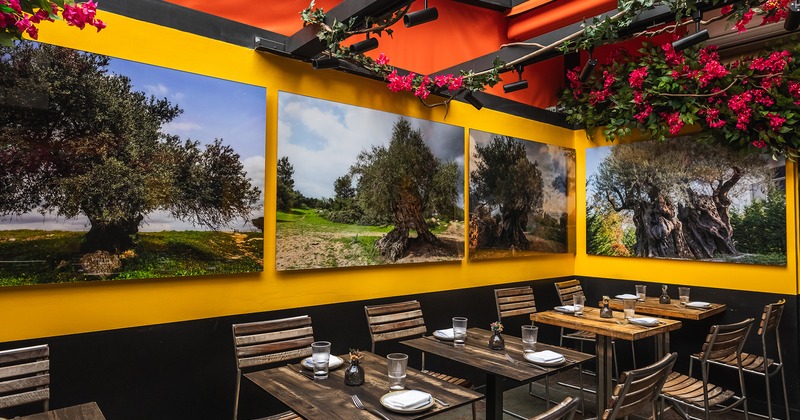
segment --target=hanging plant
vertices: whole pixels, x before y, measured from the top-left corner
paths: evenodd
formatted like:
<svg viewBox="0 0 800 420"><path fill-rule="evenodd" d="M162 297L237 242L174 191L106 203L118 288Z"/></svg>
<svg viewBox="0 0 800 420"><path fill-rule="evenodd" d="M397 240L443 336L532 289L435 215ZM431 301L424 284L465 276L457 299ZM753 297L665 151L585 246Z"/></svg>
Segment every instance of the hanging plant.
<svg viewBox="0 0 800 420"><path fill-rule="evenodd" d="M579 67L568 71L569 87L563 91L560 100L568 121L585 127L590 137L599 127L608 141L630 135L634 128L657 140L676 135L687 125L695 125L708 132L719 142L741 148L753 148L794 159L799 155L800 139L796 134L800 128L800 67L797 61L798 47L762 53L756 56L726 64L721 62L715 46L678 52L668 43L660 47L645 45L636 57L621 51L603 66L599 66L585 84L579 80Z"/></svg>
<svg viewBox="0 0 800 420"><path fill-rule="evenodd" d="M99 31L107 26L102 20L96 18L96 4L91 0L87 2L77 3L73 0L0 0L0 45L11 46L14 40L21 40L24 33L34 40L38 39L38 24L44 21L52 22L63 18L69 25L82 29L86 26L93 26Z"/></svg>

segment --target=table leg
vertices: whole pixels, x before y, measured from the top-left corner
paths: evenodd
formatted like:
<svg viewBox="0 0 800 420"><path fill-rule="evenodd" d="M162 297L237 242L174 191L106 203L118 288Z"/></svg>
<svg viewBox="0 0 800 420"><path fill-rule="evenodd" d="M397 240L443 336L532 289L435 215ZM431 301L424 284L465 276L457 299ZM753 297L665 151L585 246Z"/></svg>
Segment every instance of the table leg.
<svg viewBox="0 0 800 420"><path fill-rule="evenodd" d="M596 397L596 403L598 418L602 417L602 414L606 407L608 397L611 393L612 389L612 373L613 369L612 364L612 338L601 335L596 335L597 376L598 383Z"/></svg>
<svg viewBox="0 0 800 420"><path fill-rule="evenodd" d="M665 333L655 336L656 348L656 358L657 360L662 358L670 352L670 338L669 331L665 332Z"/></svg>
<svg viewBox="0 0 800 420"><path fill-rule="evenodd" d="M486 407L486 420L502 420L503 416L503 385L502 378L497 376L498 375L487 374L486 391L485 395Z"/></svg>

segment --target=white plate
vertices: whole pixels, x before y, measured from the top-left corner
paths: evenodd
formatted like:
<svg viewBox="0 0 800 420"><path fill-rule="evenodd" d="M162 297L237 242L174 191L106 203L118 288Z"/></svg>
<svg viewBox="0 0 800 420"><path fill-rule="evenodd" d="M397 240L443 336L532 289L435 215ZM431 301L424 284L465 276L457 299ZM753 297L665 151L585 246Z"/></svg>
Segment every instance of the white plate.
<svg viewBox="0 0 800 420"><path fill-rule="evenodd" d="M694 302L690 302L686 303L686 306L694 308L710 308L711 304L707 302L697 301L692 301Z"/></svg>
<svg viewBox="0 0 800 420"><path fill-rule="evenodd" d="M614 296L618 299L624 299L622 300L631 299L638 299L638 296L633 294L623 294L619 295Z"/></svg>
<svg viewBox="0 0 800 420"><path fill-rule="evenodd" d="M443 330L436 330L433 332L433 336L438 339L445 341L453 341L454 339L452 328L451 329ZM446 332L449 331L449 334Z"/></svg>
<svg viewBox="0 0 800 420"><path fill-rule="evenodd" d="M524 358L528 361L537 365L546 366L557 366L562 364L567 359L562 355L560 359L546 361L536 357L538 352L533 353L525 353Z"/></svg>
<svg viewBox="0 0 800 420"><path fill-rule="evenodd" d="M335 369L343 365L344 361L343 359L335 355L331 355L329 361L329 370ZM310 370L313 369L312 359L313 358L309 357L302 360L301 365L305 368Z"/></svg>
<svg viewBox="0 0 800 420"><path fill-rule="evenodd" d="M643 326L647 326L649 327L653 326L657 326L659 322L658 319L654 318L642 317L638 317L640 318L630 318L627 320L631 323Z"/></svg>
<svg viewBox="0 0 800 420"><path fill-rule="evenodd" d="M557 306L553 309L558 312L567 313L571 314L575 312L575 307L572 305L565 305L563 306Z"/></svg>
<svg viewBox="0 0 800 420"><path fill-rule="evenodd" d="M434 401L432 395L429 403L419 407L413 408L400 408L389 405L385 403L385 398L396 395L399 393L404 393L410 390L399 390L397 391L392 391L384 395L380 398L380 402L382 406L388 410L395 412L402 413L418 413L429 409L434 406Z"/></svg>

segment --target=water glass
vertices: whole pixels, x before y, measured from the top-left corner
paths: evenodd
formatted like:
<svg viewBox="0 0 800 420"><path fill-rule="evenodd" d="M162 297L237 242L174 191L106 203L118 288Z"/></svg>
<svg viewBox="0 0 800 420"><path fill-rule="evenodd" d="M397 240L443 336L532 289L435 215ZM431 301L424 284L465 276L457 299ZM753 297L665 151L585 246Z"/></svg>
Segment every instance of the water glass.
<svg viewBox="0 0 800 420"><path fill-rule="evenodd" d="M636 300L634 299L624 299L623 302L624 318L629 319L629 318L633 318L635 314L635 308Z"/></svg>
<svg viewBox="0 0 800 420"><path fill-rule="evenodd" d="M680 303L681 305L685 305L689 302L690 296L690 288L688 287L680 287L678 288Z"/></svg>
<svg viewBox="0 0 800 420"><path fill-rule="evenodd" d="M531 325L522 325L522 345L524 353L530 353L535 351L535 347L537 342L538 332L538 327Z"/></svg>
<svg viewBox="0 0 800 420"><path fill-rule="evenodd" d="M576 294L574 295L573 296L573 300L574 314L577 316L583 316L585 303L585 296L582 294Z"/></svg>
<svg viewBox="0 0 800 420"><path fill-rule="evenodd" d="M328 377L331 343L327 341L316 341L311 344L312 350L312 362L315 379L325 379Z"/></svg>
<svg viewBox="0 0 800 420"><path fill-rule="evenodd" d="M636 290L637 300L642 302L645 301L646 293L646 285L637 285L635 286Z"/></svg>
<svg viewBox="0 0 800 420"><path fill-rule="evenodd" d="M388 381L390 390L400 390L405 389L407 370L408 355L401 353L391 353L387 355L388 375Z"/></svg>
<svg viewBox="0 0 800 420"><path fill-rule="evenodd" d="M467 324L468 319L464 317L453 317L452 320L453 326L454 342L454 346L460 347L465 345Z"/></svg>

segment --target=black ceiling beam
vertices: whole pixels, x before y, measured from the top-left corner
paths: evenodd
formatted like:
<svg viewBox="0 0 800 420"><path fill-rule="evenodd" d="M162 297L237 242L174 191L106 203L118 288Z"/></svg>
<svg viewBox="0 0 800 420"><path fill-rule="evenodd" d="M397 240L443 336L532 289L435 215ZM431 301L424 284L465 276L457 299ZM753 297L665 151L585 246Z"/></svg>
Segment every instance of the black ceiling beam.
<svg viewBox="0 0 800 420"><path fill-rule="evenodd" d="M355 18L354 27L358 27L366 17L379 17L400 9L414 0L345 0L326 13L325 24L332 25L334 21L345 22ZM282 53L304 59L311 59L328 48L317 37L318 25L308 25L289 37Z"/></svg>

